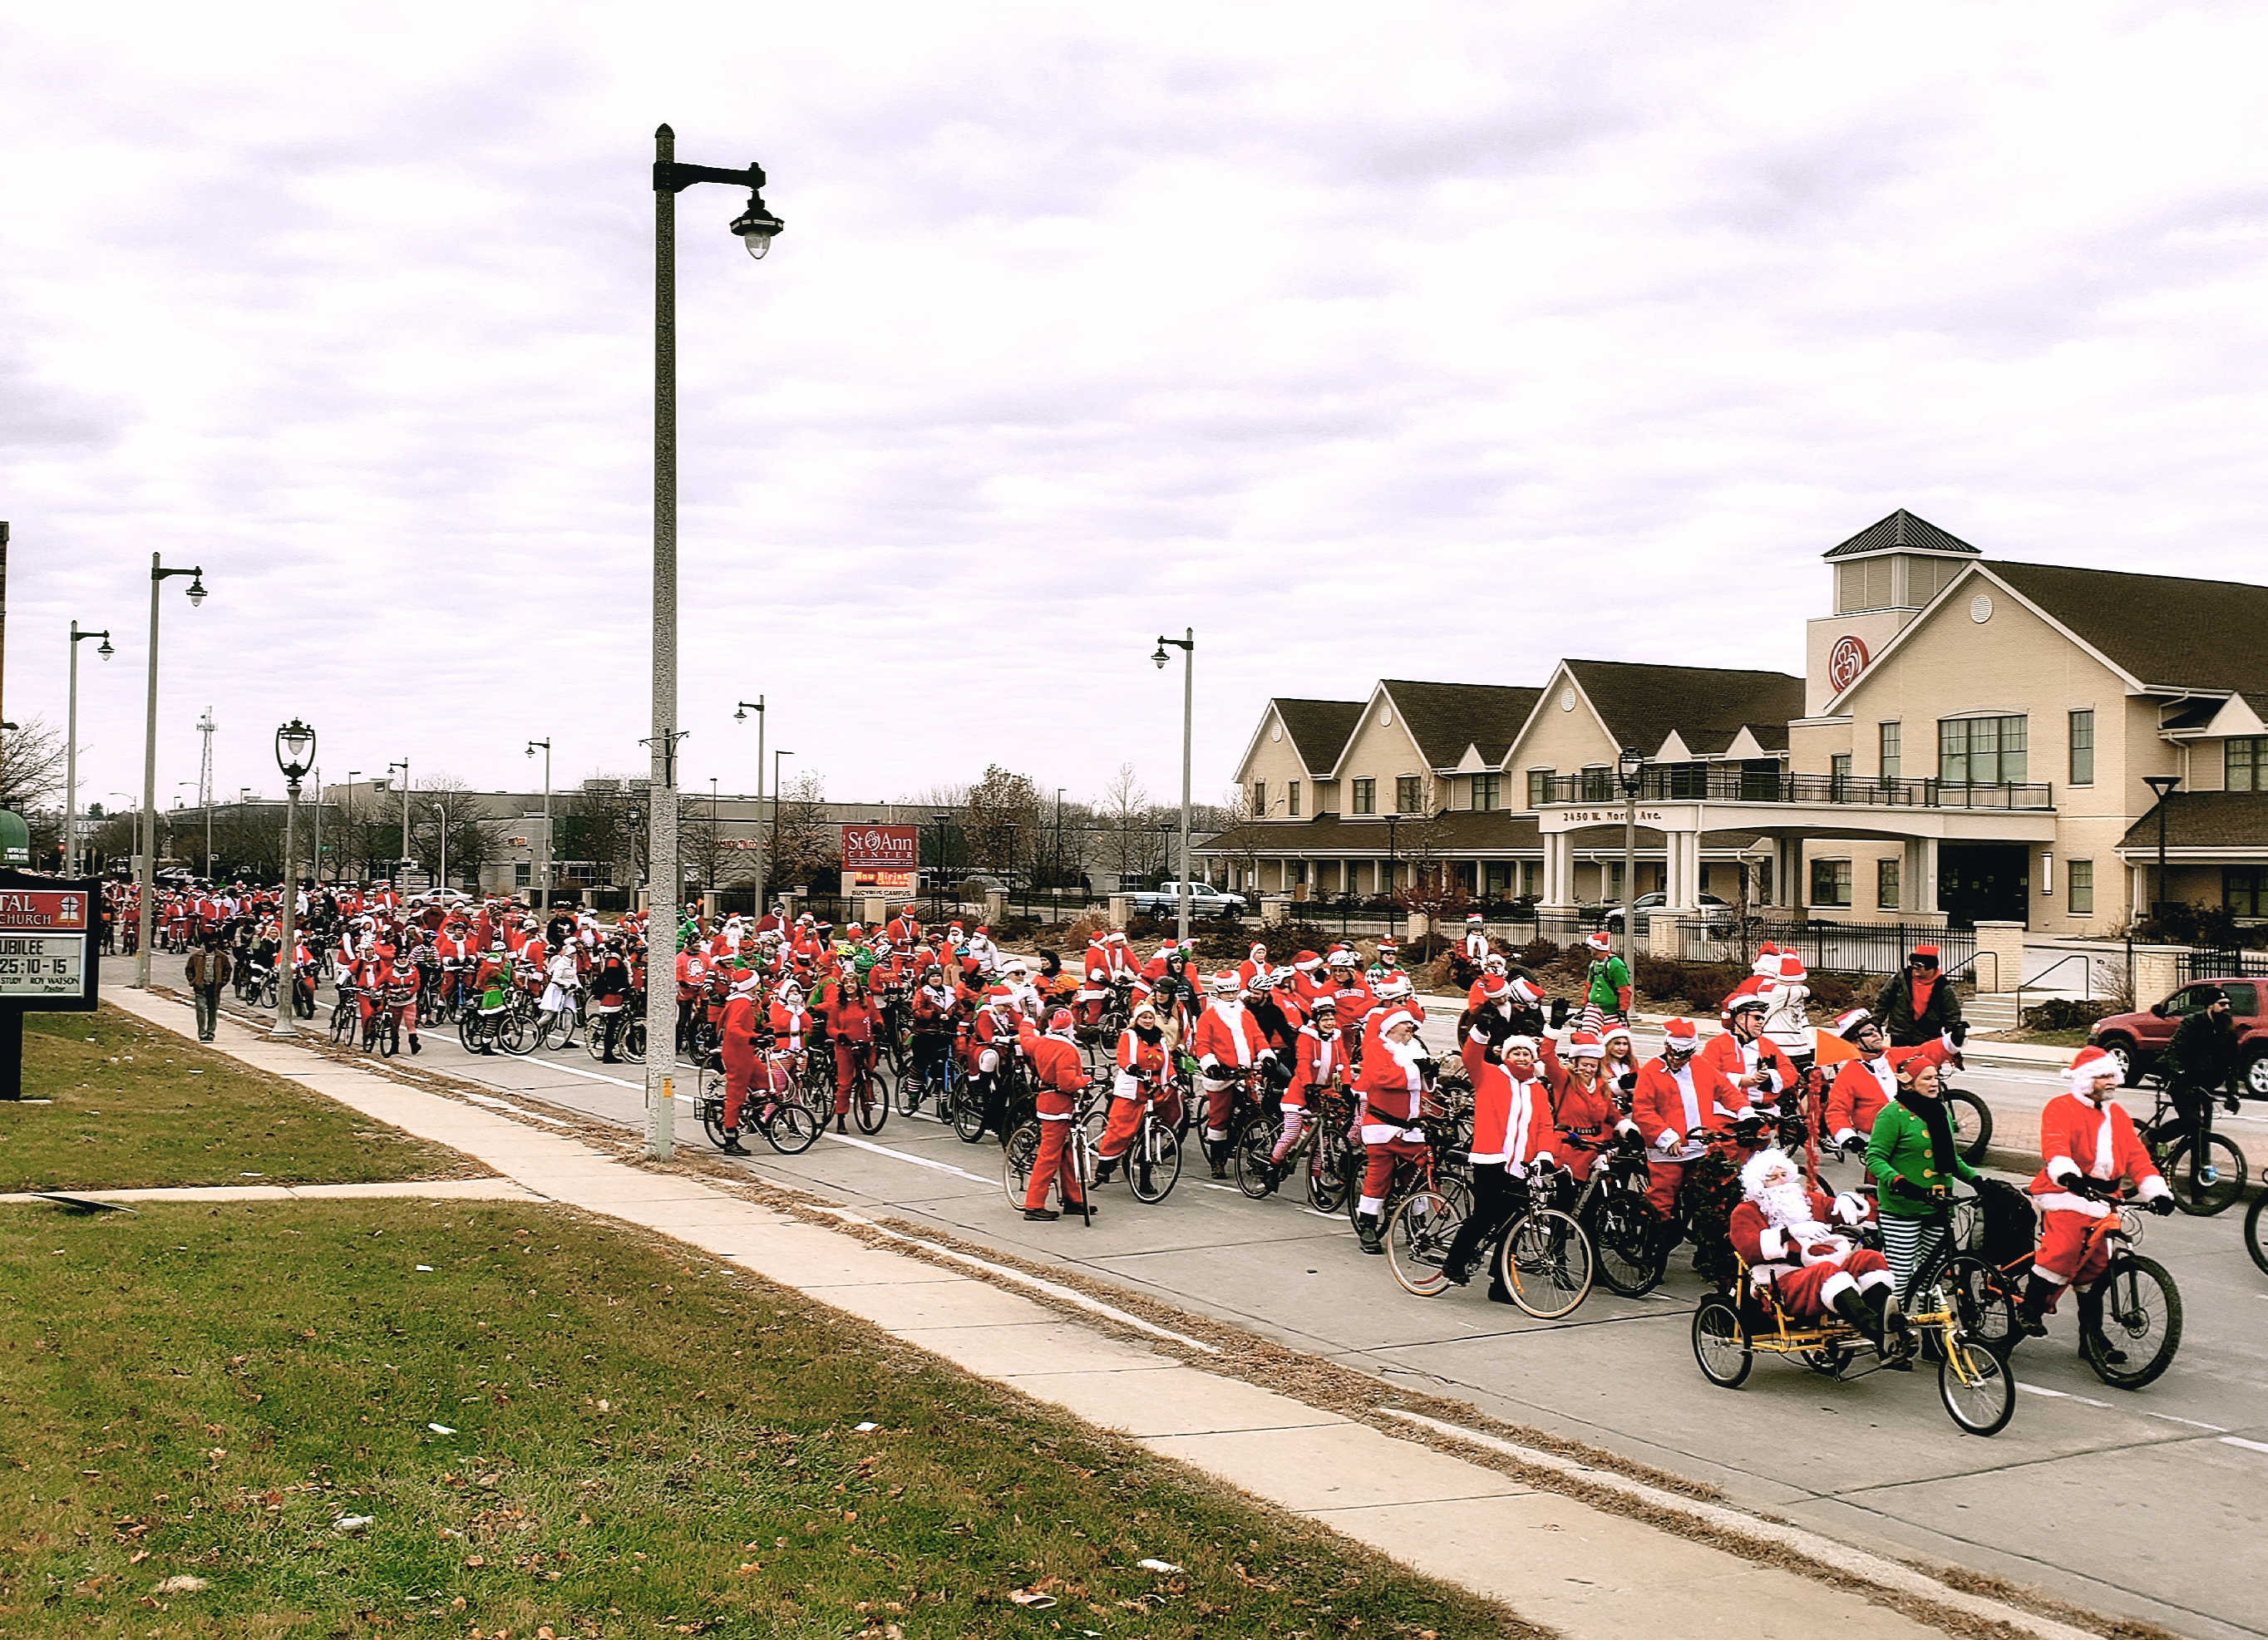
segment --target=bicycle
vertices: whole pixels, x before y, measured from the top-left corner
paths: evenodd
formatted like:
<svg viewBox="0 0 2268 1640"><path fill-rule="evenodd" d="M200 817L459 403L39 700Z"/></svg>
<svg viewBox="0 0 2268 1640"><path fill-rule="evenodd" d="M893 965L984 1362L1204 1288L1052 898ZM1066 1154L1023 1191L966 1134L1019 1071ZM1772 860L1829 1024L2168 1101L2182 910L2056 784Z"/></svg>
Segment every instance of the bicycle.
<svg viewBox="0 0 2268 1640"><path fill-rule="evenodd" d="M2268 1209L2268 1191L2264 1191L2254 1201L2246 1216L2243 1233L2247 1250L2252 1261L2264 1274L2268 1274L2268 1219L2264 1219L2264 1209Z"/></svg>
<svg viewBox="0 0 2268 1640"><path fill-rule="evenodd" d="M946 1121L948 1100L954 1097L957 1089L967 1081L966 1072L952 1051L950 1038L943 1038L937 1054L932 1074L924 1075L918 1052L912 1055L908 1065L896 1077L895 1103L899 1112L909 1118L917 1115L924 1103L934 1092L939 1119Z"/></svg>
<svg viewBox="0 0 2268 1640"><path fill-rule="evenodd" d="M860 1131L869 1135L879 1133L886 1124L890 1110L890 1097L879 1085L879 1044L869 1045L869 1051L875 1057L865 1059L849 1097L850 1111Z"/></svg>
<svg viewBox="0 0 2268 1640"><path fill-rule="evenodd" d="M586 1025L585 1045L589 1056L595 1061L605 1063L609 1054L619 1050L622 1060L635 1063L644 1063L645 1026L644 1011L634 998L621 1004L592 1004Z"/></svg>
<svg viewBox="0 0 2268 1640"><path fill-rule="evenodd" d="M2107 1240L2117 1243L2095 1288L2102 1305L2100 1329L2081 1329L2081 1354L2097 1377L2110 1386L2139 1390L2167 1372L2179 1349L2183 1330L2183 1306L2177 1286L2163 1266L2133 1251L2144 1234L2134 1198L2124 1197L2089 1229L2087 1258ZM2021 1288L2033 1269L2034 1247L2002 1261L1994 1256L2007 1247L1976 1252L1951 1242L1917 1273L1913 1288L1921 1291L1926 1276L1940 1284L1959 1310L1963 1330L2007 1357L2026 1335L2017 1320ZM2121 1344L2140 1347L2147 1341L2151 1349L2139 1363Z"/></svg>
<svg viewBox="0 0 2268 1640"><path fill-rule="evenodd" d="M766 1054L762 1057L770 1087L751 1090L741 1111L744 1122L751 1121L777 1154L799 1155L814 1144L822 1127L796 1096L792 1085L784 1089L779 1085L788 1055ZM705 1135L720 1150L730 1141L724 1126L725 1076L719 1054L712 1053L701 1063L697 1086L700 1114Z"/></svg>
<svg viewBox="0 0 2268 1640"><path fill-rule="evenodd" d="M1095 1173L1095 1136L1089 1123L1101 1108L1109 1085L1092 1079L1082 1092L1068 1124L1066 1163L1079 1183L1079 1210L1083 1223L1092 1224L1091 1202ZM1036 1119L1019 1125L1010 1136L1004 1157L1003 1185L1012 1208L1025 1207L1032 1172L1036 1164L1042 1133L1041 1121ZM1058 1177L1058 1200L1064 1199Z"/></svg>
<svg viewBox="0 0 2268 1640"><path fill-rule="evenodd" d="M330 1035L335 1045L347 1046L355 1041L359 1023L358 987L342 983L336 987L336 996L330 1020Z"/></svg>
<svg viewBox="0 0 2268 1640"><path fill-rule="evenodd" d="M535 1045L552 1051L563 1051L575 1045L575 1035L579 1016L579 1002L576 993L569 992L566 997L566 1005L558 1009L539 1008Z"/></svg>
<svg viewBox="0 0 2268 1640"><path fill-rule="evenodd" d="M1641 1298L1658 1285L1665 1272L1662 1259L1655 1254L1653 1239L1657 1217L1646 1199L1651 1175L1642 1150L1618 1146L1606 1152L1606 1165L1590 1173L1572 1211L1588 1236L1596 1259L1596 1278L1618 1297Z"/></svg>
<svg viewBox="0 0 2268 1640"><path fill-rule="evenodd" d="M1147 1087L1140 1120L1126 1151L1114 1163L1123 1171L1130 1188L1136 1199L1148 1204L1160 1203L1173 1191L1182 1171L1182 1147L1175 1126L1158 1115L1158 1086Z"/></svg>
<svg viewBox="0 0 2268 1640"><path fill-rule="evenodd" d="M2210 1217L2225 1210L2241 1198L2250 1172L2247 1159L2231 1139L2212 1130L2213 1105L2219 1099L2232 1114L2241 1107L2236 1098L2203 1091L2199 1116L2204 1143L2189 1132L2168 1139L2161 1132L2169 1120L2179 1119L2169 1078L2161 1074L2153 1079L2154 1109L2147 1124L2138 1124L2138 1135L2173 1193L2176 1207L2188 1216Z"/></svg>
<svg viewBox="0 0 2268 1640"><path fill-rule="evenodd" d="M1528 1178L1510 1181L1520 1195L1520 1203L1480 1253L1483 1264L1491 1267L1497 1282L1521 1311L1538 1319L1559 1320L1577 1308L1591 1290L1594 1261L1588 1238L1578 1220L1555 1204L1574 1188L1572 1174L1555 1165L1540 1163L1529 1167ZM1445 1261L1469 1213L1449 1190L1438 1189L1417 1192L1397 1208L1387 1237L1389 1264L1399 1283L1417 1296L1433 1297L1451 1284Z"/></svg>

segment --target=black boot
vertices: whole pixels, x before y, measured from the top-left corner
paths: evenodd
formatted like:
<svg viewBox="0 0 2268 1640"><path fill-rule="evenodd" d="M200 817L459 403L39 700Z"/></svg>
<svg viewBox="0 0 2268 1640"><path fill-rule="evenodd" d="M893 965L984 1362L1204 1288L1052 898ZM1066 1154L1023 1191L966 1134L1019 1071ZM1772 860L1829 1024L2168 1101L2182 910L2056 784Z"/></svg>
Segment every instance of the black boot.
<svg viewBox="0 0 2268 1640"><path fill-rule="evenodd" d="M1358 1216L1357 1227L1361 1251L1367 1254L1383 1254L1386 1250L1382 1237L1380 1216L1373 1213L1364 1213Z"/></svg>
<svg viewBox="0 0 2268 1640"><path fill-rule="evenodd" d="M1205 1147L1211 1179L1223 1180L1228 1176L1226 1165L1229 1150L1228 1142L1206 1140Z"/></svg>
<svg viewBox="0 0 2268 1640"><path fill-rule="evenodd" d="M2106 1365L2115 1367L2124 1365L2127 1360L2126 1354L2111 1344L2103 1329L2103 1298L2099 1287L2092 1291L2082 1291L2078 1293L2078 1313L2080 1335L2080 1352L2083 1359L2088 1355L2090 1342L2094 1347L2094 1354Z"/></svg>
<svg viewBox="0 0 2268 1640"><path fill-rule="evenodd" d="M2043 1336L2046 1332L2043 1318L2048 1308L2055 1301L2060 1285L2034 1273L2028 1277L2026 1290L2020 1303L2016 1320L2020 1334L2028 1336ZM2082 1298L2082 1316L2086 1311Z"/></svg>
<svg viewBox="0 0 2268 1640"><path fill-rule="evenodd" d="M1894 1289L1889 1283L1884 1283L1859 1290L1860 1299L1874 1319L1879 1333L1878 1342L1887 1351L1910 1356L1913 1348L1912 1330L1902 1309L1891 1302Z"/></svg>
<svg viewBox="0 0 2268 1640"><path fill-rule="evenodd" d="M1833 1302L1833 1312L1877 1347L1878 1351L1884 1348L1885 1335L1880 1313L1869 1305L1857 1289L1850 1288L1839 1292Z"/></svg>
<svg viewBox="0 0 2268 1640"><path fill-rule="evenodd" d="M1099 1187L1111 1182L1118 1165L1118 1158L1101 1158L1097 1160L1094 1184Z"/></svg>
<svg viewBox="0 0 2268 1640"><path fill-rule="evenodd" d="M740 1144L739 1129L725 1129L725 1143L719 1148L722 1154L745 1157L750 1153Z"/></svg>

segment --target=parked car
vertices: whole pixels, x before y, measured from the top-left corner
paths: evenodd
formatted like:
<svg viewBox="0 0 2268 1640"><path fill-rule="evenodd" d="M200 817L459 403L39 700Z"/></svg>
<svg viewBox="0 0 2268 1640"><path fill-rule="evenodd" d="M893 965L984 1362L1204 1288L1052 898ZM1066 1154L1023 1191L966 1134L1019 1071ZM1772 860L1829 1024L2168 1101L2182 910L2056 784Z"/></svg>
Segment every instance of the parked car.
<svg viewBox="0 0 2268 1640"><path fill-rule="evenodd" d="M1716 896L1704 893L1698 900L1710 935L1721 937L1732 931L1735 909L1727 902ZM1638 932L1645 932L1651 912L1663 908L1667 903L1666 894L1657 891L1638 897L1632 908L1638 918ZM1611 932L1619 932L1624 910L1618 903L1607 908L1600 925Z"/></svg>
<svg viewBox="0 0 2268 1640"><path fill-rule="evenodd" d="M1207 883L1193 882L1189 886L1190 911L1193 916L1242 916L1248 904L1243 896L1215 888ZM1158 916L1178 915L1182 887L1177 880L1169 880L1151 890L1137 891L1131 897L1134 914Z"/></svg>
<svg viewBox="0 0 2268 1640"><path fill-rule="evenodd" d="M2268 1099L2268 1019L2262 1018L2260 993L2268 982L2254 976L2196 980L2146 1010L2105 1016L2090 1028L2089 1040L2121 1063L2126 1085L2134 1085L2147 1073L2165 1050L2183 1017L2201 1010L2200 994L2208 986L2227 992L2240 1041L2242 1091L2250 1097Z"/></svg>

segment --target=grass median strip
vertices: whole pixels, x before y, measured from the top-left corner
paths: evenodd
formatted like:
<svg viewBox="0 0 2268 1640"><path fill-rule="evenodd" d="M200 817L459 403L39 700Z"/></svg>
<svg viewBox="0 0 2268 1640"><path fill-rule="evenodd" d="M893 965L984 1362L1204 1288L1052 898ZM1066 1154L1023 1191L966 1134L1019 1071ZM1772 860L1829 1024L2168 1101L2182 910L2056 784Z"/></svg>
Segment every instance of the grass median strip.
<svg viewBox="0 0 2268 1640"><path fill-rule="evenodd" d="M1252 1504L1131 1444L1085 1429L770 1284L553 1207L358 1202L149 1208L134 1218L0 1216L0 1632L270 1633L695 1634L1277 1636L1535 1634L1497 1606L1423 1578L1315 1526Z"/></svg>
<svg viewBox="0 0 2268 1640"><path fill-rule="evenodd" d="M25 1021L24 1104L0 1101L0 1192L247 1183L355 1182L450 1176L475 1170L445 1148L416 1141L294 1085L106 1005L94 1014L31 1014Z"/></svg>

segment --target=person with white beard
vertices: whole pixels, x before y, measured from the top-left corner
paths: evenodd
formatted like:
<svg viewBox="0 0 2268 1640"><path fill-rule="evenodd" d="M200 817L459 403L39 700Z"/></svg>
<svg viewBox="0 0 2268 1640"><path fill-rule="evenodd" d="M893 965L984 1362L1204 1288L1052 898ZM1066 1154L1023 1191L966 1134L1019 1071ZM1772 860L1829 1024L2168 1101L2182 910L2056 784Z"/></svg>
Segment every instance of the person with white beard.
<svg viewBox="0 0 2268 1640"><path fill-rule="evenodd" d="M1850 1194L1833 1196L1807 1188L1796 1162L1775 1147L1756 1152L1742 1168L1743 1202L1731 1215L1730 1230L1753 1291L1771 1293L1792 1322L1812 1323L1831 1310L1887 1353L1894 1346L1889 1335L1904 1335L1904 1320L1891 1305L1895 1283L1881 1254L1859 1246L1850 1232L1873 1216L1866 1198Z"/></svg>

